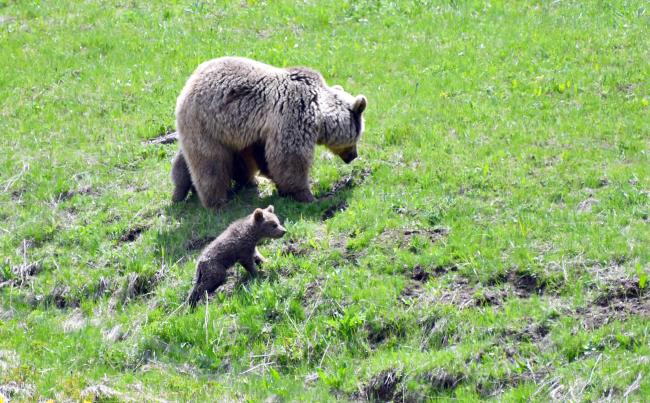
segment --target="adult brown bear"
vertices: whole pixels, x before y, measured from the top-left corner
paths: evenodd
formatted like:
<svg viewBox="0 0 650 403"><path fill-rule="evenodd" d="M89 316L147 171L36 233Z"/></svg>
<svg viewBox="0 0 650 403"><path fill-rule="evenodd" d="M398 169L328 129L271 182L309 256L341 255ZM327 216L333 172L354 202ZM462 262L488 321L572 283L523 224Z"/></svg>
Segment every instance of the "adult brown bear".
<svg viewBox="0 0 650 403"><path fill-rule="evenodd" d="M313 161L314 149L317 144L324 145L348 163L357 157L357 143L364 129L363 113L368 103L363 95L354 97L338 86L328 86L318 72L305 68L278 68L248 59L235 57L225 57L208 61L200 65L188 80L177 101L176 122L181 147L172 164L172 179L175 186L173 201L183 201L193 185L203 205L207 208L216 208L225 203L232 179L241 185L253 183L255 174L261 172L275 183L280 195L292 197L301 202L309 202L315 200L309 188L309 171Z"/></svg>

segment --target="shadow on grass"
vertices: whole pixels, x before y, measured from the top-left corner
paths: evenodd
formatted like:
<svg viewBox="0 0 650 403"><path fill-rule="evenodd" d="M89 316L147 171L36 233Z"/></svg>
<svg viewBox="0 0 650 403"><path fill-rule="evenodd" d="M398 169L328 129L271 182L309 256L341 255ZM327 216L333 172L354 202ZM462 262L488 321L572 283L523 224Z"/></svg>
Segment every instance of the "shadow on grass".
<svg viewBox="0 0 650 403"><path fill-rule="evenodd" d="M311 221L321 221L329 219L347 208L349 198L354 188L361 184L370 174L369 170L355 171L334 183L330 190L316 195L317 201L310 203L301 203L289 198L279 197L275 191L273 195L260 197L256 188L247 188L233 194L227 204L216 212L204 208L195 193L191 193L189 198L181 203L167 205L164 212L166 216L172 217L179 224L173 230L159 232L156 243L165 259L173 263L186 258L193 258L193 254L200 250L224 230L233 221L250 214L257 208L264 208L271 204L275 206L275 211L282 222Z"/></svg>

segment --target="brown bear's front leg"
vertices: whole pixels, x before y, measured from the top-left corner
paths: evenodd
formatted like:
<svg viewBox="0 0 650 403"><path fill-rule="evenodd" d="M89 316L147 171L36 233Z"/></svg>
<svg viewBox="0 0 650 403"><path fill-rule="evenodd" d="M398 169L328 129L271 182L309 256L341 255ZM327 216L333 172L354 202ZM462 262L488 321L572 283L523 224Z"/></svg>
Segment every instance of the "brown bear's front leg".
<svg viewBox="0 0 650 403"><path fill-rule="evenodd" d="M254 260L253 256L251 255L244 258L240 259L240 263L252 277L256 277L258 274Z"/></svg>
<svg viewBox="0 0 650 403"><path fill-rule="evenodd" d="M300 202L311 202L316 201L309 188L309 171L311 163L311 154L305 156L294 153L292 154L286 154L278 158L267 156L271 178L276 184L280 196L287 197L291 197Z"/></svg>
<svg viewBox="0 0 650 403"><path fill-rule="evenodd" d="M191 173L193 183L196 191L204 207L214 209L219 207L227 201L227 193L229 189L232 174L233 154L229 149L217 143L209 145L211 147L195 147L191 144L187 145L184 144L183 154Z"/></svg>
<svg viewBox="0 0 650 403"><path fill-rule="evenodd" d="M254 260L255 262L258 266L261 265L266 262L266 260L256 247L255 250Z"/></svg>

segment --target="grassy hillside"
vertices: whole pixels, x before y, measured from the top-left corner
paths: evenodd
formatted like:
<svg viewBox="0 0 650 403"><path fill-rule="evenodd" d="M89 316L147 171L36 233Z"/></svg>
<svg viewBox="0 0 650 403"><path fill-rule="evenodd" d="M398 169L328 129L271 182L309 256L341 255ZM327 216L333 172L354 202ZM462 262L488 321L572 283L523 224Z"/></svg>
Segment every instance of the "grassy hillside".
<svg viewBox="0 0 650 403"><path fill-rule="evenodd" d="M0 397L20 400L223 400L424 400L437 398L519 400L647 399L650 394L650 131L650 7L646 1L315 1L3 1L0 9ZM366 129L356 162L348 166L319 147L312 176L317 203L305 205L278 197L270 183L239 194L218 214L204 210L197 199L171 205L170 161L178 144L149 144L147 140L174 130L174 102L188 76L201 61L224 55L245 56L279 66L307 65L322 72L328 82L367 96ZM233 220L272 203L290 231L284 239L264 244L260 249L269 259L260 278L250 280L239 266L209 302L193 312L180 306L191 287L199 249Z"/></svg>

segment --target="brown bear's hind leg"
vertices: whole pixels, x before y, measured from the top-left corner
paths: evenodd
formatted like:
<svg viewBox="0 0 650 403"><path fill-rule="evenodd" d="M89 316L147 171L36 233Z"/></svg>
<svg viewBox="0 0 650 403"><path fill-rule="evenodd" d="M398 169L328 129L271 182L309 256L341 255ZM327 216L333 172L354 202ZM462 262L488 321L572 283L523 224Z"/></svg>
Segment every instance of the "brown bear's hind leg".
<svg viewBox="0 0 650 403"><path fill-rule="evenodd" d="M209 208L217 208L224 204L227 200L227 193L230 187L233 164L233 153L227 148L217 143L209 147L209 155L205 154L206 149L195 149L186 146L183 152L188 166L192 175L192 181L200 199L204 207Z"/></svg>
<svg viewBox="0 0 650 403"><path fill-rule="evenodd" d="M173 202L179 202L184 200L192 187L192 181L189 169L180 148L172 162L172 166L171 175L174 188L172 199Z"/></svg>
<svg viewBox="0 0 650 403"><path fill-rule="evenodd" d="M256 187L257 183L255 176L258 171L258 167L251 151L250 147L248 147L239 152L235 152L233 158L233 178L238 188L251 187Z"/></svg>

